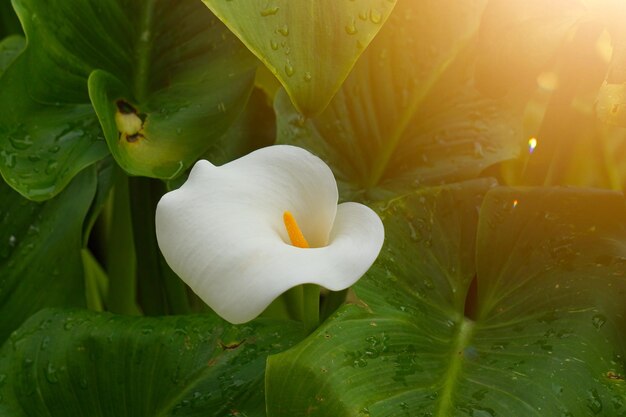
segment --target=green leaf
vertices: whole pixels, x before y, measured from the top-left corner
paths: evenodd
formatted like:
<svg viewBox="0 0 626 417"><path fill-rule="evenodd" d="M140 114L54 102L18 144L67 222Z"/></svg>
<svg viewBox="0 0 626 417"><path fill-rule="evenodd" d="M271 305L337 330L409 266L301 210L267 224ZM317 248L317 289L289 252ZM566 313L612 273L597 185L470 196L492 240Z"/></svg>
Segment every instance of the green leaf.
<svg viewBox="0 0 626 417"><path fill-rule="evenodd" d="M8 35L15 34L21 34L22 32L20 23L15 13L11 4L11 0L0 0L0 39Z"/></svg>
<svg viewBox="0 0 626 417"><path fill-rule="evenodd" d="M23 36L18 35L14 35L6 38L0 41L0 76L24 48L26 42Z"/></svg>
<svg viewBox="0 0 626 417"><path fill-rule="evenodd" d="M346 305L311 336L289 351L270 357L267 370L268 416L395 416L626 416L623 297L626 289L626 205L623 195L604 191L556 188L497 188L487 192L491 184L485 181L431 189L393 200L380 210L386 229L386 245L374 266L355 288L364 305ZM478 296L469 291L475 275Z"/></svg>
<svg viewBox="0 0 626 417"><path fill-rule="evenodd" d="M227 417L232 416L265 417L263 381L266 357L289 347L305 335L300 325L294 322L259 320L240 326L233 326L214 316L187 316L152 318L140 318L82 311L45 310L34 316L18 330L0 352L0 416L15 417L29 416L70 417L98 416L102 417L169 416Z"/></svg>
<svg viewBox="0 0 626 417"><path fill-rule="evenodd" d="M339 180L348 184L352 190L365 190L383 186L389 188L413 188L415 183L430 184L472 177L491 164L514 157L518 150L519 119L511 115L509 103L484 98L475 91L473 84L473 47L484 2L447 0L443 1L399 1L385 26L360 59L349 77L324 113L308 120L300 116L290 104L284 93L278 95L275 105L278 116L278 142L296 144L307 148L329 162Z"/></svg>
<svg viewBox="0 0 626 417"><path fill-rule="evenodd" d="M193 0L184 0L174 3L163 0L145 0L134 2L119 0L91 0L75 4L60 0L16 0L15 4L29 41L26 49L7 70L0 81L0 169L10 185L29 198L39 200L48 198L59 192L77 172L111 152L120 166L130 174L170 179L183 171L222 135L244 107L254 81L255 59L206 7Z"/></svg>
<svg viewBox="0 0 626 417"><path fill-rule="evenodd" d="M359 56L376 35L394 7L396 0L362 0L358 1L338 0L295 1L291 0L241 0L235 1L203 0L206 5L229 27L270 70L279 79L300 112L310 115L320 112L326 107L345 79Z"/></svg>
<svg viewBox="0 0 626 417"><path fill-rule="evenodd" d="M261 90L255 88L244 110L226 132L219 142L218 146L212 146L203 157L209 160L215 165L220 165L224 164L249 153L256 149L274 144L276 137L276 126L275 115L272 107L267 102L266 94Z"/></svg>
<svg viewBox="0 0 626 417"><path fill-rule="evenodd" d="M95 193L96 182L94 169L89 169L76 177L64 192L45 203L33 203L21 197L4 182L0 182L0 342L5 340L24 320L40 309L46 307L85 306L85 294L83 276L83 266L81 256L83 223Z"/></svg>

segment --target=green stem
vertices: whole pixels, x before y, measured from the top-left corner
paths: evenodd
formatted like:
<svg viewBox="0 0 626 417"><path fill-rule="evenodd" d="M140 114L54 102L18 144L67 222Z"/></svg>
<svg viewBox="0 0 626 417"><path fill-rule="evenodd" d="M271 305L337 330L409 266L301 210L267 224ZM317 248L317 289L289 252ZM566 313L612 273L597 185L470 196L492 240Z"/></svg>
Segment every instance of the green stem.
<svg viewBox="0 0 626 417"><path fill-rule="evenodd" d="M318 285L312 284L302 284L303 298L303 322L307 331L312 332L319 326L320 316L319 311L320 289Z"/></svg>
<svg viewBox="0 0 626 417"><path fill-rule="evenodd" d="M113 193L113 206L108 239L107 258L107 270L109 277L109 289L107 303L109 311L120 314L139 315L140 311L136 303L136 257L133 236L129 195L128 178L126 174L119 172Z"/></svg>
<svg viewBox="0 0 626 417"><path fill-rule="evenodd" d="M101 288L103 287L100 281L106 281L106 275L95 258L94 258L89 249L81 249L81 255L83 263L83 267L85 280L85 292L87 308L94 311L103 311L102 294Z"/></svg>
<svg viewBox="0 0 626 417"><path fill-rule="evenodd" d="M349 290L345 289L340 291L328 291L323 301L321 308L321 319L322 321L326 319L340 307L345 301Z"/></svg>
<svg viewBox="0 0 626 417"><path fill-rule="evenodd" d="M137 275L140 304L144 312L149 315L176 314L185 314L190 312L189 303L185 284L175 275L162 259L156 239L155 220L156 205L165 191L165 187L163 183L157 180L137 177L130 177L129 182L131 208L137 264Z"/></svg>
<svg viewBox="0 0 626 417"><path fill-rule="evenodd" d="M297 286L284 293L282 297L284 298L288 313L293 320L299 321L303 321L303 290L302 286Z"/></svg>

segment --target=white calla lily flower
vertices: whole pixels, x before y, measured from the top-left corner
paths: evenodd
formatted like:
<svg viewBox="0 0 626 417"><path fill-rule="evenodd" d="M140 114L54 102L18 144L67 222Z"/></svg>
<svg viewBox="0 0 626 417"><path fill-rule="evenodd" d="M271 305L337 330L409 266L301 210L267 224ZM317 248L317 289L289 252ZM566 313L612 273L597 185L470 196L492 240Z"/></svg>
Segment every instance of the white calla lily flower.
<svg viewBox="0 0 626 417"><path fill-rule="evenodd" d="M334 291L345 289L355 283L370 267L380 252L384 238L384 229L381 220L370 208L358 203L338 203L337 185L331 170L322 160L305 150L294 146L278 145L257 150L241 158L217 167L205 160L197 161L183 187L164 195L156 209L156 229L159 246L170 267L212 308L221 316L232 323L243 323L256 317L275 299L290 288L307 283L316 284ZM298 235L305 240L303 244L293 241Z"/></svg>

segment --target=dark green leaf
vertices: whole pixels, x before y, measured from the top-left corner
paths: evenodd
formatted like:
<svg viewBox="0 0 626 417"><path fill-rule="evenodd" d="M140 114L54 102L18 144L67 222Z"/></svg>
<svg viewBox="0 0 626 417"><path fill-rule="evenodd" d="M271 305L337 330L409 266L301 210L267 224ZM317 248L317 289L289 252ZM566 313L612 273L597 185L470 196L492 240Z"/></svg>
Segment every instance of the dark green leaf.
<svg viewBox="0 0 626 417"><path fill-rule="evenodd" d="M473 46L484 2L472 1L403 1L399 1L387 23L357 63L351 74L324 113L307 121L295 111L284 93L278 95L275 106L278 116L278 141L305 146L329 162L339 180L358 190L380 187L414 187L415 183L430 184L475 176L487 166L514 156L518 150L519 121L511 117L506 103L487 99L479 95L473 88Z"/></svg>
<svg viewBox="0 0 626 417"><path fill-rule="evenodd" d="M203 0L206 5L248 46L282 83L298 109L308 115L319 113L326 107L345 79L359 56L378 32L394 7L396 0L361 0L357 2L346 0L318 0L310 2L295 2L291 0L241 0L235 1Z"/></svg>
<svg viewBox="0 0 626 417"><path fill-rule="evenodd" d="M268 359L268 400L270 416L370 416L375 417L442 416L625 416L626 408L623 325L623 302L626 286L626 206L623 196L612 192L568 189L528 189L496 188L483 197L490 184L478 182L429 190L394 200L381 209L387 239L380 258L355 288L365 305L347 305L315 333L293 349ZM474 275L477 279L478 296L467 296ZM473 318L463 315L467 309Z"/></svg>
<svg viewBox="0 0 626 417"><path fill-rule="evenodd" d="M282 351L303 337L302 327L294 322L259 320L240 326L233 326L213 316L187 316L152 318L141 318L83 311L45 310L34 316L18 330L0 352L0 417L42 416L57 417L98 416L102 417L173 416L223 417L232 416L264 417L264 370L267 355Z"/></svg>
<svg viewBox="0 0 626 417"><path fill-rule="evenodd" d="M17 35L13 35L15 36L10 36L0 41L0 76L23 49L25 45L25 40L23 36Z"/></svg>
<svg viewBox="0 0 626 417"><path fill-rule="evenodd" d="M252 94L245 109L225 133L217 145L210 148L204 156L207 159L216 165L220 165L224 164L249 153L256 149L273 144L276 138L276 124L274 111L268 103L265 94L259 89L255 89Z"/></svg>
<svg viewBox="0 0 626 417"><path fill-rule="evenodd" d="M85 295L81 255L83 223L94 195L96 186L95 173L93 169L88 169L76 177L64 192L45 203L33 203L23 198L2 181L0 185L0 341L4 341L24 320L43 307L85 306Z"/></svg>
<svg viewBox="0 0 626 417"><path fill-rule="evenodd" d="M0 0L0 39L8 35L14 34L18 34L22 33L21 26L19 21L15 13L11 4L11 0Z"/></svg>
<svg viewBox="0 0 626 417"><path fill-rule="evenodd" d="M130 174L170 179L183 171L222 135L243 108L253 84L256 61L241 43L198 1L184 0L174 3L163 0L92 0L76 3L64 1L15 0L16 10L24 23L29 42L26 50L6 71L0 83L0 169L11 185L30 199L45 199L59 192L77 172L111 152L119 164Z"/></svg>

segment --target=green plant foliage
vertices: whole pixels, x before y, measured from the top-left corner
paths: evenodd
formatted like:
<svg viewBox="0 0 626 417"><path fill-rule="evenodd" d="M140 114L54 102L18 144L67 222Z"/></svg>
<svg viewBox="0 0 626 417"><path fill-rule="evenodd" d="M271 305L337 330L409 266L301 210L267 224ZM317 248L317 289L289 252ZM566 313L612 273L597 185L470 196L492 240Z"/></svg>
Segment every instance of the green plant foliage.
<svg viewBox="0 0 626 417"><path fill-rule="evenodd" d="M303 337L303 328L297 323L259 320L240 326L232 326L213 316L186 316L155 318L140 318L82 311L44 310L33 317L18 330L0 352L0 415L8 417L34 416L69 417L99 416L103 417L166 416L213 416L217 417L238 416L260 417L265 415L263 380L266 356L289 347Z"/></svg>
<svg viewBox="0 0 626 417"><path fill-rule="evenodd" d="M269 416L394 416L626 416L623 325L623 299L626 288L626 204L622 195L604 191L555 188L494 188L487 180L426 190L393 200L379 209L386 228L386 244L376 264L354 289L364 304L345 306L321 328L295 348L269 358L267 381ZM470 292L470 284L476 275L477 295Z"/></svg>
<svg viewBox="0 0 626 417"><path fill-rule="evenodd" d="M11 4L11 0L0 0L0 39L1 39L8 35L14 34L18 34L22 33L20 24L18 19L13 9Z"/></svg>
<svg viewBox="0 0 626 417"><path fill-rule="evenodd" d="M0 81L0 170L10 185L29 198L39 200L49 198L59 192L77 172L107 155L110 150L119 165L131 174L170 179L183 171L222 135L244 107L253 84L256 61L243 45L201 4L192 0L185 0L173 3L162 0L131 2L120 0L72 2L61 1L17 0L15 6L29 40L28 48L7 70Z"/></svg>
<svg viewBox="0 0 626 417"><path fill-rule="evenodd" d="M45 203L33 203L20 196L4 182L0 182L0 341L4 341L23 321L40 309L46 307L85 306L85 295L81 255L83 223L95 193L96 179L94 169L89 169L76 177L63 193Z"/></svg>
<svg viewBox="0 0 626 417"><path fill-rule="evenodd" d="M357 2L348 0L318 0L314 1L300 0L239 0L233 1L203 0L206 5L248 46L282 83L300 112L311 115L322 111L342 84L357 59L378 32L394 7L396 0L361 0Z"/></svg>
<svg viewBox="0 0 626 417"><path fill-rule="evenodd" d="M216 165L221 165L230 161L235 157L240 157L256 149L274 144L276 136L276 124L274 112L272 108L267 102L265 94L259 89L254 89L244 111L238 117L224 134L217 146L211 147L203 157L209 160Z"/></svg>
<svg viewBox="0 0 626 417"><path fill-rule="evenodd" d="M23 49L25 45L25 40L23 36L17 35L12 35L0 41L0 76L4 72L9 65L19 54Z"/></svg>
<svg viewBox="0 0 626 417"><path fill-rule="evenodd" d="M518 152L519 125L506 103L483 98L473 88L472 52L483 3L474 1L399 1L385 26L360 59L349 77L323 114L308 120L301 117L290 104L284 93L278 95L275 106L278 116L278 141L306 147L329 162L339 180L361 190L379 186L412 188L418 185L471 178L489 165L514 156Z"/></svg>

